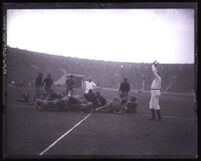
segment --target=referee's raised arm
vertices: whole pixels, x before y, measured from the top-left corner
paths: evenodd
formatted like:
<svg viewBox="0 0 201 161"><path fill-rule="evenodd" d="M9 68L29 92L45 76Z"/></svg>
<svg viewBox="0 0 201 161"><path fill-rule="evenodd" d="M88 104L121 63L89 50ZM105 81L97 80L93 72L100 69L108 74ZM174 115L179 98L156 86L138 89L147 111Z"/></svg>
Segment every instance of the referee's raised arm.
<svg viewBox="0 0 201 161"><path fill-rule="evenodd" d="M156 67L158 64L155 60L152 64L152 71L155 78L160 78L160 76L158 74Z"/></svg>

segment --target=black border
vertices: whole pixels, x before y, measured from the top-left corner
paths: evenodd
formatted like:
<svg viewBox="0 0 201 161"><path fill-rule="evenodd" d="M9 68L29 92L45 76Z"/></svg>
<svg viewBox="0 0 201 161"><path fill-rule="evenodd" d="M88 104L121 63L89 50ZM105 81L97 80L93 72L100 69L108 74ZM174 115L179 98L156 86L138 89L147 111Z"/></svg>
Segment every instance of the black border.
<svg viewBox="0 0 201 161"><path fill-rule="evenodd" d="M199 63L198 58L198 43L199 39L197 35L198 35L198 4L196 0L192 1L166 1L160 2L156 0L154 1L139 0L134 2L130 2L125 0L124 2L116 0L117 1L110 1L110 3L106 3L105 1L93 2L86 1L82 2L77 2L76 0L72 1L65 2L59 1L43 1L39 3L38 4L38 0L32 1L21 1L23 3L18 3L19 1L14 1L10 0L4 1L1 2L1 16L4 20L3 16L6 16L6 9L93 9L91 8L98 9L119 9L117 8L125 9L129 9L136 8L140 9L163 8L190 8L194 9L195 13L195 51L195 74L194 72L195 80L195 92L197 97L195 99L197 107L195 107L195 115L197 116L199 101L198 103L199 94L198 73L199 69L198 64ZM83 155L77 156L56 156L52 157L48 156L29 156L26 158L26 156L22 156L22 158L19 156L10 157L5 155L4 156L5 152L3 147L5 143L4 139L2 137L2 144L3 142L2 151L2 159L143 159L160 159L164 158L171 159L185 158L194 159L198 159L198 144L197 147L197 156L167 156L169 155L163 156L136 156L133 158L133 156L81 156ZM2 114L2 124L6 119L6 114L5 107L7 86L6 85L7 79L5 75L1 83L3 91L2 96L4 103L1 109ZM3 124L2 125L3 135L5 137L6 125L5 128ZM2 38L4 33L3 24L1 23ZM197 137L196 139L198 143L198 135L199 127L197 123ZM3 50L3 39L1 39L2 43L1 42L2 52ZM198 117L196 117L196 118L198 122Z"/></svg>

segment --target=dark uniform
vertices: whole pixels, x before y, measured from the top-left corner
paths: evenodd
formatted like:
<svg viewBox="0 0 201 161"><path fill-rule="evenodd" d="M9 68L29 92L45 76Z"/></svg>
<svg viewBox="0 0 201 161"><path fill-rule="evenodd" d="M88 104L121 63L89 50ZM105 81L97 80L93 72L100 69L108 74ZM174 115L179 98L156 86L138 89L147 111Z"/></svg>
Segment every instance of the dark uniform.
<svg viewBox="0 0 201 161"><path fill-rule="evenodd" d="M45 87L45 92L46 90L47 94L50 94L51 90L51 85L52 87L53 82L50 76L46 77L48 78L45 78L43 82Z"/></svg>
<svg viewBox="0 0 201 161"><path fill-rule="evenodd" d="M128 92L130 91L130 87L129 83L128 83L126 78L125 77L124 82L122 82L119 89L120 93L120 98L122 98L127 100L128 96Z"/></svg>
<svg viewBox="0 0 201 161"><path fill-rule="evenodd" d="M43 98L44 99L37 99L35 103L35 107L40 110L50 110L57 111L68 110L68 98L64 98L51 100L47 100Z"/></svg>
<svg viewBox="0 0 201 161"><path fill-rule="evenodd" d="M40 73L39 74L35 81L35 91L34 100L32 101L36 101L35 100L39 95L41 91L42 87L43 75L44 74Z"/></svg>
<svg viewBox="0 0 201 161"><path fill-rule="evenodd" d="M94 102L96 100L96 96L90 88L89 93L84 94L85 99L90 102Z"/></svg>
<svg viewBox="0 0 201 161"><path fill-rule="evenodd" d="M119 113L123 113L122 102L121 104L120 100L115 98L113 101L109 101L108 103L103 106L102 107L100 111L103 112L110 112Z"/></svg>
<svg viewBox="0 0 201 161"><path fill-rule="evenodd" d="M72 95L73 91L73 86L75 83L75 82L72 75L71 76L70 78L66 80L66 92L67 96L68 96Z"/></svg>
<svg viewBox="0 0 201 161"><path fill-rule="evenodd" d="M127 113L136 113L137 111L136 112L137 105L135 96L131 97L131 100L127 103L124 105L124 108Z"/></svg>
<svg viewBox="0 0 201 161"><path fill-rule="evenodd" d="M103 106L107 103L105 98L99 93L101 92L97 92L95 93L96 95L96 101L97 107Z"/></svg>

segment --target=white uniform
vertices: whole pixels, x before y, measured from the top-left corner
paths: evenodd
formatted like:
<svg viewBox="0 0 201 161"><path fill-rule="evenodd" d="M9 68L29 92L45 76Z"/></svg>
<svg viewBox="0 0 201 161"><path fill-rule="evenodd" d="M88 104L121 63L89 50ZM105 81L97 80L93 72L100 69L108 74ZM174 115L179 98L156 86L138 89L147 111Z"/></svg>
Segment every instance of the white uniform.
<svg viewBox="0 0 201 161"><path fill-rule="evenodd" d="M160 76L158 75L157 70L153 64L152 67L152 71L155 78L154 79L151 85L151 98L149 104L149 108L151 109L160 110L159 99L159 98L161 94L160 92L161 88L161 83L162 81Z"/></svg>
<svg viewBox="0 0 201 161"><path fill-rule="evenodd" d="M96 87L96 84L95 83L91 81L92 82L86 81L85 82L85 93L88 93L91 88L93 91L94 87Z"/></svg>

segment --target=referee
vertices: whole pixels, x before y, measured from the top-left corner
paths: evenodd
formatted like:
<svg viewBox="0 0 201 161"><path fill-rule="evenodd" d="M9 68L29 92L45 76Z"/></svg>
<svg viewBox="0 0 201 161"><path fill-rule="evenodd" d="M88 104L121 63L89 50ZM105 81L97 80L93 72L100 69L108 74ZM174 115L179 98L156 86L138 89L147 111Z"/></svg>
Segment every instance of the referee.
<svg viewBox="0 0 201 161"><path fill-rule="evenodd" d="M161 94L160 92L161 88L161 83L162 81L160 76L156 68L158 64L158 62L154 61L152 65L152 71L154 76L154 80L152 81L151 88L151 98L149 103L149 107L152 113L152 118L149 120L155 120L155 111L156 113L159 121L161 120L160 107L159 102L159 98Z"/></svg>

